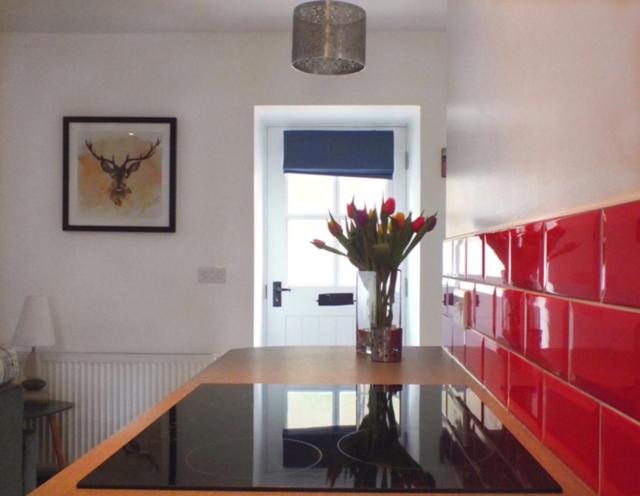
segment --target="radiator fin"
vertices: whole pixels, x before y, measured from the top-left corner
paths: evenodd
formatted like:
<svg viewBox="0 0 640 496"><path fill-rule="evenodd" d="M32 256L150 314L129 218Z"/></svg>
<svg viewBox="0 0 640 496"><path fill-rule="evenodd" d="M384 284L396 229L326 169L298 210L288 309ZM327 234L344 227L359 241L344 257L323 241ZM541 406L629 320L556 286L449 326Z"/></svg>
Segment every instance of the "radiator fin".
<svg viewBox="0 0 640 496"><path fill-rule="evenodd" d="M70 401L75 404L74 408L57 416L61 429L65 452L69 462L74 460L131 421L196 374L214 360L214 356L197 354L181 355L61 353L42 355L42 374L48 383L50 398L58 400ZM55 467L56 461L47 422L45 418L30 422L28 427L37 429L39 441L39 465Z"/></svg>

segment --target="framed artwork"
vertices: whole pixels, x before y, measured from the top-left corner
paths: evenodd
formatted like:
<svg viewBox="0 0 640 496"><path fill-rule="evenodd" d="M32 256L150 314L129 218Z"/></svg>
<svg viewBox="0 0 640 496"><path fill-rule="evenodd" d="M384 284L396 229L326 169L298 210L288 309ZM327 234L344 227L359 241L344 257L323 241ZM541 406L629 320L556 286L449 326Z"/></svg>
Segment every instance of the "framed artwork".
<svg viewBox="0 0 640 496"><path fill-rule="evenodd" d="M63 230L98 231L175 232L176 168L176 118L100 117L64 117L63 156Z"/></svg>

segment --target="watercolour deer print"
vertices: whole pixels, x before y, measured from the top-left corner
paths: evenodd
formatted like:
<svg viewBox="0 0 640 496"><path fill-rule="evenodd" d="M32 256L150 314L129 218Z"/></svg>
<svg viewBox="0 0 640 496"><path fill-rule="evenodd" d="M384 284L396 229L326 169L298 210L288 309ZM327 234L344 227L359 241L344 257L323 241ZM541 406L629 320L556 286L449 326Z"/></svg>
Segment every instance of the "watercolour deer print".
<svg viewBox="0 0 640 496"><path fill-rule="evenodd" d="M101 168L112 180L109 190L109 196L111 200L116 207L120 207L125 199L132 193L131 189L126 185L126 180L141 167L143 162L153 157L158 147L162 141L158 138L155 143L151 143L147 152L131 158L128 153L122 162L118 164L114 155L109 158L98 154L95 150L92 142L85 139L85 144L89 152L99 163Z"/></svg>

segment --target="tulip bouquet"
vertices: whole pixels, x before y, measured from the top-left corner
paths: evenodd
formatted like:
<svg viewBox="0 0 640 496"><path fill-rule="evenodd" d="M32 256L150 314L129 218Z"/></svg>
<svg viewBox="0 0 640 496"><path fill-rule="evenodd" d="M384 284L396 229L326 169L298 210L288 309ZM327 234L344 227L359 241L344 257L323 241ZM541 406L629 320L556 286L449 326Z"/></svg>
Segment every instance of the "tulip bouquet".
<svg viewBox="0 0 640 496"><path fill-rule="evenodd" d="M343 437L339 442L339 454L328 458L327 480L332 489L342 474L345 481L353 481L353 487L357 489L393 489L397 490L410 489L430 490L436 487L436 482L432 474L424 471L421 465L413 459L401 442L398 422L392 401L395 395L400 394L398 390L393 391L382 389L378 386L371 385L368 395L367 412L357 427L356 432Z"/></svg>
<svg viewBox="0 0 640 496"><path fill-rule="evenodd" d="M327 245L324 241L317 239L311 241L316 247L347 258L359 271L374 271L377 275L376 300L374 322L375 327L391 327L393 319L393 306L399 266L409 254L421 241L425 234L433 230L436 224L436 214L425 218L422 214L413 220L411 212L407 215L395 211L396 203L392 197L382 201L379 211L374 208L367 211L366 205L362 210L356 207L354 200L347 205L347 216L344 223L344 229L329 212L328 229L337 241L341 249L337 249Z"/></svg>

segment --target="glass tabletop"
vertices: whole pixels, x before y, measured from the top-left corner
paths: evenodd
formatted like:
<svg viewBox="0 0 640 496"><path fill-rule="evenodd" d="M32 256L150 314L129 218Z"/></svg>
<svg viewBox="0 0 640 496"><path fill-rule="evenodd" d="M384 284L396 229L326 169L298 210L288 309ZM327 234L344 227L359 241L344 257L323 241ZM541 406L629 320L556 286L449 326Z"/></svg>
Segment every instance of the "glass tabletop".
<svg viewBox="0 0 640 496"><path fill-rule="evenodd" d="M561 492L561 488L470 388L456 385L353 385L207 384L200 386L133 439L78 484L84 488L208 489L226 490L420 492L487 492L544 493Z"/></svg>

